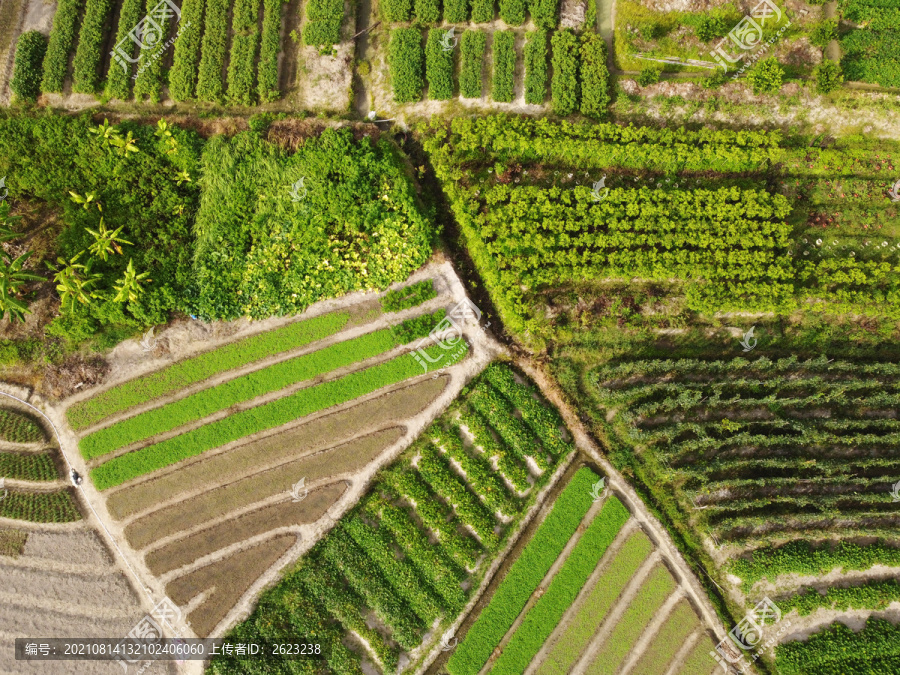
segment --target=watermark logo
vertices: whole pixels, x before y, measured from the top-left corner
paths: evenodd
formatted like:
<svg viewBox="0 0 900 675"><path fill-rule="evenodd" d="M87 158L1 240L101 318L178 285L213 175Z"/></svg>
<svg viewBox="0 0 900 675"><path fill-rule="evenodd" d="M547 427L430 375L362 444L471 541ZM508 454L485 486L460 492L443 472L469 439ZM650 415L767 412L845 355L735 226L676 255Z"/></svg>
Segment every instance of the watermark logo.
<svg viewBox="0 0 900 675"><path fill-rule="evenodd" d="M305 177L302 177L293 184L290 193L292 202L298 202L304 199L307 194L307 190L304 184Z"/></svg>
<svg viewBox="0 0 900 675"><path fill-rule="evenodd" d="M441 652L447 652L453 650L457 646L458 642L456 635L452 633L444 636L441 641Z"/></svg>
<svg viewBox="0 0 900 675"><path fill-rule="evenodd" d="M5 183L6 176L0 178L0 201L3 201L8 195L8 190Z"/></svg>
<svg viewBox="0 0 900 675"><path fill-rule="evenodd" d="M458 45L458 38L455 34L455 28L451 26L449 30L444 34L441 40L441 47L444 52L450 52Z"/></svg>
<svg viewBox="0 0 900 675"><path fill-rule="evenodd" d="M593 202L599 202L605 199L609 193L609 188L605 187L605 180L606 176L604 175L601 179L593 184L591 194Z"/></svg>
<svg viewBox="0 0 900 675"><path fill-rule="evenodd" d="M176 638L181 637L174 625L181 619L181 609L166 596L160 602L156 604L149 615L145 615L132 629L125 638L154 640L160 641L165 638L161 624L165 624L174 634ZM130 665L138 664L141 660L137 653L133 654L126 648L126 643L120 643L121 651L115 653L130 654L115 660L122 666L123 670L127 673ZM142 673L154 662L148 659L139 668L137 672ZM132 654L136 658L129 658Z"/></svg>
<svg viewBox="0 0 900 675"><path fill-rule="evenodd" d="M763 0L757 5L751 9L749 15L744 16L741 20L715 47L714 51L709 53L715 60L717 64L727 72L732 64L736 64L747 56L748 52L757 50L764 45L770 45L780 38L784 31L791 25L790 21L780 29L776 36L764 42L764 29L770 20L775 26L781 22L783 15L781 9L771 0ZM741 50L734 57L724 49L723 45L727 40ZM765 47L762 51L767 51L769 47Z"/></svg>
<svg viewBox="0 0 900 675"><path fill-rule="evenodd" d="M748 352L755 348L758 342L758 340L754 336L755 325L743 334L743 338L740 342L744 352Z"/></svg>
<svg viewBox="0 0 900 675"><path fill-rule="evenodd" d="M605 487L605 478L601 478L592 485L591 489L590 494L594 503L600 501L603 491Z"/></svg>
<svg viewBox="0 0 900 675"><path fill-rule="evenodd" d="M138 62L140 58L140 50L156 48L164 38L168 19L174 16L179 23L181 19L181 9L171 0L161 0L123 39L118 42L110 54L126 73L130 71L130 65ZM131 57L125 47L129 39L140 48L136 57Z"/></svg>
<svg viewBox="0 0 900 675"><path fill-rule="evenodd" d="M153 333L154 331L154 327L151 327L143 336L139 343L143 351L146 352L152 351L155 347L157 343Z"/></svg>
<svg viewBox="0 0 900 675"><path fill-rule="evenodd" d="M900 480L892 486L891 496L893 502L900 502Z"/></svg>
<svg viewBox="0 0 900 675"><path fill-rule="evenodd" d="M5 479L0 477L0 500L5 499L8 495L8 491L5 486Z"/></svg>
<svg viewBox="0 0 900 675"><path fill-rule="evenodd" d="M900 201L900 180L896 181L888 193L891 198L892 202L896 202ZM2 186L2 181L0 181L0 186Z"/></svg>
<svg viewBox="0 0 900 675"><path fill-rule="evenodd" d="M304 500L308 496L309 492L305 485L306 477L302 477L299 481L292 486L291 493L292 501L296 503Z"/></svg>
<svg viewBox="0 0 900 675"><path fill-rule="evenodd" d="M766 642L762 643L766 627L771 626L780 621L782 617L781 609L769 598L765 596L728 634L716 647L716 651L709 653L722 667L727 672L737 669L737 663L743 667L742 661L745 657L744 652L752 652L751 660L756 661L760 656L760 650L771 648L790 626L790 622L781 628L778 633L770 637Z"/></svg>
<svg viewBox="0 0 900 675"><path fill-rule="evenodd" d="M462 325L471 322L478 323L482 316L482 312L476 305L466 298L451 309L435 328L430 332L429 336L420 340L412 354L414 358L423 368L425 372L429 372L429 364L434 364L446 360L441 370L453 364L465 354L466 348L463 336ZM454 351L450 354L440 353L433 358L425 348L430 344L436 344L443 350L447 352Z"/></svg>

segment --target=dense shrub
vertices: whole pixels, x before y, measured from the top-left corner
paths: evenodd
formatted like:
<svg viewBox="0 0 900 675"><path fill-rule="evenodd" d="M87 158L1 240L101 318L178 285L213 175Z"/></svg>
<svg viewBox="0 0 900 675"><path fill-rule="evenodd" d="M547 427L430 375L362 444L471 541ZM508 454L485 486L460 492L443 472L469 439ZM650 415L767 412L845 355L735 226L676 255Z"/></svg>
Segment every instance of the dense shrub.
<svg viewBox="0 0 900 675"><path fill-rule="evenodd" d="M502 31L498 30L493 32L492 49L493 67L492 90L492 99L497 102L512 102L514 95L514 79L516 56L514 45L516 34L512 31Z"/></svg>
<svg viewBox="0 0 900 675"><path fill-rule="evenodd" d="M413 0L380 0L380 4L384 20L388 22L403 22L411 20L413 8Z"/></svg>
<svg viewBox="0 0 900 675"><path fill-rule="evenodd" d="M746 77L755 94L770 93L777 92L783 84L784 71L775 57L770 57L760 61L749 70Z"/></svg>
<svg viewBox="0 0 900 675"><path fill-rule="evenodd" d="M731 30L732 26L727 22L723 16L715 14L708 14L700 17L694 26L694 30L697 37L701 42L709 42L717 38L723 37Z"/></svg>
<svg viewBox="0 0 900 675"><path fill-rule="evenodd" d="M538 27L547 30L555 29L559 22L559 0L529 0L529 9L532 19Z"/></svg>
<svg viewBox="0 0 900 675"><path fill-rule="evenodd" d="M483 31L475 30L467 30L462 34L461 43L461 57L459 81L460 95L467 98L480 98L482 94L482 79L484 54L486 50L486 35Z"/></svg>
<svg viewBox="0 0 900 675"><path fill-rule="evenodd" d="M428 82L428 98L434 100L449 100L453 95L453 49L445 49L445 37L449 31L441 28L431 28L428 33L426 49L426 78Z"/></svg>
<svg viewBox="0 0 900 675"><path fill-rule="evenodd" d="M415 16L418 21L425 24L440 23L441 17L440 0L414 0L414 6Z"/></svg>
<svg viewBox="0 0 900 675"><path fill-rule="evenodd" d="M85 0L60 0L53 18L53 23L44 60L41 88L42 92L62 92L65 79L68 69L69 56L74 45L78 20Z"/></svg>
<svg viewBox="0 0 900 675"><path fill-rule="evenodd" d="M403 103L417 101L421 99L424 82L423 78L424 58L421 33L417 27L392 29L391 33L389 51L389 59L394 98L397 103Z"/></svg>
<svg viewBox="0 0 900 675"><path fill-rule="evenodd" d="M499 0L499 15L502 20L509 25L520 25L525 22L526 14L526 0Z"/></svg>
<svg viewBox="0 0 900 675"><path fill-rule="evenodd" d="M47 48L47 39L40 31L33 30L22 33L19 38L16 47L13 75L9 85L17 100L28 101L35 101L40 94L43 62Z"/></svg>
<svg viewBox="0 0 900 675"><path fill-rule="evenodd" d="M81 28L77 47L73 63L73 82L72 91L78 93L95 93L99 87L99 70L103 55L102 51L106 25L111 13L112 5L110 0L87 0L85 12L81 20Z"/></svg>
<svg viewBox="0 0 900 675"><path fill-rule="evenodd" d="M343 21L344 5L343 0L311 0L306 6L307 23L304 29L303 36L305 44L322 47L329 47L340 42L340 28Z"/></svg>
<svg viewBox="0 0 900 675"><path fill-rule="evenodd" d="M642 86L649 86L659 82L662 74L662 66L650 65L641 69L637 79L638 84Z"/></svg>
<svg viewBox="0 0 900 675"><path fill-rule="evenodd" d="M471 20L475 23L487 23L494 21L494 4L495 0L471 0Z"/></svg>
<svg viewBox="0 0 900 675"><path fill-rule="evenodd" d="M821 94L826 94L840 87L843 81L843 75L840 63L826 59L814 68L813 75L815 82L817 92Z"/></svg>
<svg viewBox="0 0 900 675"><path fill-rule="evenodd" d="M571 114L577 109L579 98L579 89L577 73L578 69L579 53L578 39L570 30L564 29L554 33L551 38L552 52L552 71L551 94L554 113L563 116Z"/></svg>
<svg viewBox="0 0 900 675"><path fill-rule="evenodd" d="M524 49L525 81L525 103L538 105L543 103L546 97L547 83L547 32L541 29L528 33Z"/></svg>
<svg viewBox="0 0 900 675"><path fill-rule="evenodd" d="M168 17L158 21L162 31L158 41L151 47L140 50L137 74L134 81L133 93L136 100L140 101L145 97L149 97L152 103L158 103L161 97L164 73L163 66L167 49L167 42L173 17ZM157 4L154 0L148 0L145 6L148 12Z"/></svg>
<svg viewBox="0 0 900 675"><path fill-rule="evenodd" d="M133 62L128 59L136 60L135 55L138 48L134 41L129 38L128 34L141 19L143 10L143 0L124 0L121 7L117 32L115 37L114 50L126 52L122 63L114 57L110 59L107 75L105 95L113 99L128 100L131 95Z"/></svg>
<svg viewBox="0 0 900 675"><path fill-rule="evenodd" d="M816 24L811 31L809 39L812 44L823 49L833 40L837 39L838 35L837 31L838 27L836 19L826 19Z"/></svg>
<svg viewBox="0 0 900 675"><path fill-rule="evenodd" d="M609 74L607 66L607 47L605 41L599 34L592 32L585 32L582 37L580 70L581 76L581 94L580 109L582 114L598 119L606 115L610 101L609 88Z"/></svg>
<svg viewBox="0 0 900 675"><path fill-rule="evenodd" d="M205 0L184 0L182 7L182 17L179 26L181 33L174 44L173 65L169 74L169 92L172 98L177 101L185 101L193 98L195 89L198 72Z"/></svg>
<svg viewBox="0 0 900 675"><path fill-rule="evenodd" d="M201 55L196 94L197 98L202 101L217 102L221 100L223 92L223 72L228 43L228 25L227 21L230 4L230 0L207 0L205 22L201 51Z"/></svg>
<svg viewBox="0 0 900 675"><path fill-rule="evenodd" d="M468 21L469 13L469 0L444 0L443 6L444 14L444 21L448 23L464 23Z"/></svg>

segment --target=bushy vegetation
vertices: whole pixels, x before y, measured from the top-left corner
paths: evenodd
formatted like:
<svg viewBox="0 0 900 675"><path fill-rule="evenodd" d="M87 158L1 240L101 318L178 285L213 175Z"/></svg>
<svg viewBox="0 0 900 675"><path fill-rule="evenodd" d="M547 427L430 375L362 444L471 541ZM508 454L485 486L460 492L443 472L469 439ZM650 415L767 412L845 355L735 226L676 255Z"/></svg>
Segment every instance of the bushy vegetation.
<svg viewBox="0 0 900 675"><path fill-rule="evenodd" d="M327 668L334 673L360 673L360 658L374 658L385 672L396 670L402 652L417 648L436 619L442 628L453 622L479 584L497 550L533 501L534 490L524 498L511 494L485 448L464 444L465 434L457 424L456 412L470 413L465 393L443 417L439 418L403 456L375 478L373 487L359 503L287 573L277 586L264 594L252 616L233 630L232 634L267 642L298 626L294 619L286 625L278 618L297 609L295 598L302 598L305 620L336 647L326 655ZM533 564L542 564L541 542L563 545L592 503L586 482L576 481L559 501L538 534L539 540L528 555ZM220 674L244 672L253 664L236 656L213 659L211 671ZM340 644L339 638L349 630L365 638L371 650L363 654ZM292 673L297 662L267 660L267 673ZM372 612L385 630L372 630L362 618ZM550 474L546 472L534 478L539 487ZM450 461L464 467L465 477L456 471ZM500 424L494 415L485 424ZM441 630L430 632L434 642ZM482 378L475 384L491 386ZM541 579L531 570L536 585Z"/></svg>
<svg viewBox="0 0 900 675"><path fill-rule="evenodd" d="M37 481L50 481L58 479L58 475L52 455L48 453L22 453L0 452L0 477L20 480Z"/></svg>
<svg viewBox="0 0 900 675"><path fill-rule="evenodd" d="M471 0L471 21L475 23L487 23L494 20L495 6L495 0Z"/></svg>
<svg viewBox="0 0 900 675"><path fill-rule="evenodd" d="M444 49L444 41L448 30L439 28L433 28L428 31L426 50L426 78L428 82L428 98L432 100L449 100L453 95L453 50Z"/></svg>
<svg viewBox="0 0 900 675"><path fill-rule="evenodd" d="M483 61L486 48L487 41L485 32L478 30L466 30L461 36L461 61L459 79L460 96L468 98L481 98Z"/></svg>
<svg viewBox="0 0 900 675"><path fill-rule="evenodd" d="M864 629L856 633L839 621L810 636L807 640L783 643L776 646L776 663L779 673L785 675L828 675L839 672L843 675L868 675L873 673L894 672L900 664L900 629L884 619L869 618Z"/></svg>
<svg viewBox="0 0 900 675"><path fill-rule="evenodd" d="M761 60L747 72L747 80L755 94L772 93L778 91L782 86L784 74L784 70L774 56Z"/></svg>
<svg viewBox="0 0 900 675"><path fill-rule="evenodd" d="M525 22L526 10L526 0L499 0L499 13L500 19L509 25L514 26L520 25Z"/></svg>
<svg viewBox="0 0 900 675"><path fill-rule="evenodd" d="M821 94L826 94L839 88L843 81L843 75L841 67L839 63L826 59L816 66L813 72L813 76L817 92Z"/></svg>
<svg viewBox="0 0 900 675"><path fill-rule="evenodd" d="M11 409L0 408L0 440L16 443L34 443L46 440L46 435L42 427L29 415Z"/></svg>
<svg viewBox="0 0 900 675"><path fill-rule="evenodd" d="M547 43L548 39L547 32L542 29L528 33L524 49L525 81L525 103L539 105L545 102L547 87Z"/></svg>
<svg viewBox="0 0 900 675"><path fill-rule="evenodd" d="M143 4L142 0L124 0L121 6L118 25L113 50L120 50L125 53L125 57L118 56L124 63L112 57L109 63L106 82L105 95L113 99L127 100L131 97L132 77L133 64L127 59L134 59L138 48L135 42L128 37L128 33L135 27L142 18Z"/></svg>
<svg viewBox="0 0 900 675"><path fill-rule="evenodd" d="M599 119L605 116L610 102L609 85L609 74L607 66L607 49L605 41L599 34L592 32L585 32L582 36L580 72L581 78L581 89L580 110L583 115Z"/></svg>
<svg viewBox="0 0 900 675"><path fill-rule="evenodd" d="M312 0L306 6L307 23L303 33L305 44L310 45L327 47L340 42L340 28L343 20L344 4L343 0Z"/></svg>
<svg viewBox="0 0 900 675"><path fill-rule="evenodd" d="M386 312L398 312L421 304L437 296L432 279L427 279L402 288L390 291L381 298L380 303L382 310Z"/></svg>
<svg viewBox="0 0 900 675"><path fill-rule="evenodd" d="M492 58L493 62L492 99L497 102L512 102L514 93L514 79L516 55L514 47L515 35L514 31L502 31L498 30L493 33L492 40Z"/></svg>
<svg viewBox="0 0 900 675"><path fill-rule="evenodd" d="M281 95L279 87L278 74L278 56L281 50L281 35L282 13L287 0L263 0L264 10L262 29L262 38L257 76L258 84L258 94L260 102L270 102L278 99Z"/></svg>
<svg viewBox="0 0 900 675"><path fill-rule="evenodd" d="M444 22L455 24L468 22L469 13L469 0L444 0L443 4Z"/></svg>
<svg viewBox="0 0 900 675"><path fill-rule="evenodd" d="M413 4L412 0L383 0L380 4L384 20L391 23L396 22L402 22L409 21L412 16Z"/></svg>
<svg viewBox="0 0 900 675"><path fill-rule="evenodd" d="M103 55L103 42L106 24L111 14L112 4L109 0L87 0L85 12L82 18L77 48L73 62L73 83L72 90L76 93L94 93L99 89L100 66Z"/></svg>
<svg viewBox="0 0 900 675"><path fill-rule="evenodd" d="M299 312L316 300L359 290L381 289L406 278L430 257L433 224L420 210L414 187L393 147L386 139L374 142L367 138L355 142L349 129L327 130L291 154L247 131L232 138L216 137L207 142L202 155L206 174L217 176L204 189L195 223L196 243L194 274L198 290L197 313L210 318L258 317ZM418 47L419 31L413 31Z"/></svg>
<svg viewBox="0 0 900 675"><path fill-rule="evenodd" d="M389 62L395 103L403 103L417 101L421 99L424 82L423 78L424 64L424 57L422 45L422 35L417 27L392 29L389 48Z"/></svg>
<svg viewBox="0 0 900 675"><path fill-rule="evenodd" d="M47 38L38 31L33 30L25 32L20 35L17 43L12 77L10 87L17 100L24 101L35 101L41 92L42 65L47 48Z"/></svg>
<svg viewBox="0 0 900 675"><path fill-rule="evenodd" d="M7 495L0 502L0 517L39 523L66 523L81 520L81 515L70 490L62 490L57 492L41 493L24 492L8 490Z"/></svg>
<svg viewBox="0 0 900 675"><path fill-rule="evenodd" d="M182 6L181 33L174 45L173 65L169 73L169 92L172 98L177 101L184 101L193 99L197 82L203 26L203 16L206 0L185 0Z"/></svg>
<svg viewBox="0 0 900 675"><path fill-rule="evenodd" d="M223 73L228 44L228 16L230 4L230 0L206 0L205 26L202 41L201 54L196 94L198 100L210 102L220 102L223 94Z"/></svg>
<svg viewBox="0 0 900 675"><path fill-rule="evenodd" d="M440 23L441 17L440 0L413 0L415 17L418 22L425 24L429 24Z"/></svg>
<svg viewBox="0 0 900 675"><path fill-rule="evenodd" d="M568 28L553 33L551 38L552 52L552 72L551 91L553 110L555 114L562 116L570 115L577 110L580 93L578 77L579 49L578 39Z"/></svg>
<svg viewBox="0 0 900 675"><path fill-rule="evenodd" d="M41 87L42 92L62 92L68 69L68 63L70 55L75 43L77 24L85 0L60 0L53 18L53 23L43 64L43 73Z"/></svg>
<svg viewBox="0 0 900 675"><path fill-rule="evenodd" d="M560 4L558 0L529 0L529 11L532 19L538 27L547 30L555 29L559 22L559 6Z"/></svg>

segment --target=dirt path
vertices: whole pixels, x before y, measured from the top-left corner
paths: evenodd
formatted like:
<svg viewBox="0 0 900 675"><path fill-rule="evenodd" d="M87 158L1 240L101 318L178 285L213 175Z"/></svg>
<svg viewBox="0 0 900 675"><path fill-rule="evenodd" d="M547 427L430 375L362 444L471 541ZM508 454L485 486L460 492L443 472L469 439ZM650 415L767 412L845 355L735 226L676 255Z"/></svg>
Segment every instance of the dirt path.
<svg viewBox="0 0 900 675"><path fill-rule="evenodd" d="M825 53L825 57L830 60L837 62L840 62L841 56L841 51L838 40L834 39L826 46ZM833 19L837 17L838 4L836 0L832 0L826 3L823 8L825 19Z"/></svg>

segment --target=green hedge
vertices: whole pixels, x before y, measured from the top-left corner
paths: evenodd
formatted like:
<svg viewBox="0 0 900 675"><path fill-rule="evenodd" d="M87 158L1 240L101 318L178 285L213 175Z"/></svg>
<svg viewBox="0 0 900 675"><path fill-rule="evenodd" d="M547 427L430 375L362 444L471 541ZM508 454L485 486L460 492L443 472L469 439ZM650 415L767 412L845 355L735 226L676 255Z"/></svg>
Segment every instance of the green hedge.
<svg viewBox="0 0 900 675"><path fill-rule="evenodd" d="M464 23L468 21L469 13L469 0L444 0L443 6L444 14L444 21L448 23L455 24Z"/></svg>
<svg viewBox="0 0 900 675"><path fill-rule="evenodd" d="M547 30L555 29L559 22L559 8L560 0L530 0L529 9L532 19L538 27Z"/></svg>
<svg viewBox="0 0 900 675"><path fill-rule="evenodd" d="M447 30L440 28L431 28L428 33L426 48L426 77L428 84L428 98L432 100L449 100L453 95L453 56L454 50L444 50L444 40Z"/></svg>
<svg viewBox="0 0 900 675"><path fill-rule="evenodd" d="M138 48L134 41L129 38L128 34L139 22L143 15L143 0L124 0L121 7L117 31L113 48L114 50L118 44L129 58L134 58ZM132 78L133 64L125 60L125 67L113 57L108 66L105 94L108 98L126 100L131 97Z"/></svg>
<svg viewBox="0 0 900 675"><path fill-rule="evenodd" d="M597 119L606 116L610 102L609 85L609 74L607 66L607 47L603 38L598 34L591 32L586 32L582 35L581 54L581 95L580 110L583 115Z"/></svg>
<svg viewBox="0 0 900 675"><path fill-rule="evenodd" d="M306 7L307 23L303 32L304 42L308 45L323 47L328 47L340 42L340 29L344 15L344 5L343 0L310 0Z"/></svg>
<svg viewBox="0 0 900 675"><path fill-rule="evenodd" d="M499 0L499 16L506 24L516 26L524 23L526 16L526 0Z"/></svg>
<svg viewBox="0 0 900 675"><path fill-rule="evenodd" d="M475 23L488 23L494 20L495 9L494 0L471 0L471 21Z"/></svg>
<svg viewBox="0 0 900 675"><path fill-rule="evenodd" d="M231 4L229 0L207 0L204 32L202 42L200 63L196 94L198 100L210 102L220 102L223 94L223 71L228 45L228 18L229 8Z"/></svg>
<svg viewBox="0 0 900 675"><path fill-rule="evenodd" d="M411 20L412 16L413 6L412 0L381 0L381 8L384 21L391 23L396 22L405 22Z"/></svg>
<svg viewBox="0 0 900 675"><path fill-rule="evenodd" d="M92 94L98 91L100 83L100 66L104 55L102 51L106 25L108 20L111 16L112 4L109 0L87 0L85 12L81 22L78 44L73 62L73 82L72 91L76 93L85 93Z"/></svg>
<svg viewBox="0 0 900 675"><path fill-rule="evenodd" d="M384 353L399 345L395 330L387 328L334 344L314 352L293 358L241 376L167 404L144 412L97 431L83 438L78 446L86 459L94 459L130 444L199 420L229 407L359 362ZM426 336L435 322L417 322L399 333L412 340Z"/></svg>
<svg viewBox="0 0 900 675"><path fill-rule="evenodd" d="M497 31L493 33L492 49L493 61L492 99L497 102L512 102L514 95L514 77L516 56L514 47L515 35L513 31Z"/></svg>
<svg viewBox="0 0 900 675"><path fill-rule="evenodd" d="M387 292L380 300L380 304L383 311L388 312L397 312L417 306L437 296L433 281L434 280L428 279L405 287Z"/></svg>
<svg viewBox="0 0 900 675"><path fill-rule="evenodd" d="M182 17L178 27L182 31L174 44L173 65L169 73L169 91L172 98L177 101L185 101L193 99L197 82L203 26L203 17L205 6L205 0L184 0L182 7Z"/></svg>
<svg viewBox="0 0 900 675"><path fill-rule="evenodd" d="M10 87L17 100L28 101L35 101L41 92L42 65L47 49L47 39L40 31L33 30L22 33L19 38L17 43L12 77Z"/></svg>
<svg viewBox="0 0 900 675"><path fill-rule="evenodd" d="M525 74L525 103L537 105L543 104L546 97L548 72L547 67L547 32L543 30L538 30L527 33L527 38L524 50Z"/></svg>
<svg viewBox="0 0 900 675"><path fill-rule="evenodd" d="M482 83L483 61L487 42L486 33L479 30L466 30L461 36L461 59L459 80L460 96L468 98L480 98L482 94Z"/></svg>
<svg viewBox="0 0 900 675"><path fill-rule="evenodd" d="M74 45L79 17L85 0L59 0L56 11L53 17L53 23L43 64L43 73L41 87L42 92L62 92L68 68L69 57Z"/></svg>
<svg viewBox="0 0 900 675"><path fill-rule="evenodd" d="M67 420L74 429L84 429L112 415L199 382L219 373L240 367L269 356L295 349L335 334L347 324L350 315L344 312L332 312L255 335L178 362L159 371L117 385L89 399L75 403L66 412Z"/></svg>
<svg viewBox="0 0 900 675"><path fill-rule="evenodd" d="M451 675L471 675L481 669L518 616L541 581L559 556L592 505L591 486L599 478L589 468L581 468L575 475L557 499L551 510L508 571L487 605L481 612L447 663L446 668Z"/></svg>
<svg viewBox="0 0 900 675"><path fill-rule="evenodd" d="M556 627L566 611L573 603L607 549L630 516L628 511L614 495L605 502L551 581L549 586L528 612L494 664L491 672L498 675L522 673Z"/></svg>
<svg viewBox="0 0 900 675"><path fill-rule="evenodd" d="M579 94L578 72L579 50L578 39L570 30L565 29L556 32L551 36L552 52L552 75L551 90L553 109L554 113L561 116L572 114L578 108Z"/></svg>
<svg viewBox="0 0 900 675"><path fill-rule="evenodd" d="M278 56L281 49L281 30L283 9L288 0L263 0L264 9L261 47L257 74L258 86L258 94L260 102L270 102L278 99L281 95L278 76Z"/></svg>
<svg viewBox="0 0 900 675"><path fill-rule="evenodd" d="M0 452L0 477L13 479L33 481L50 481L55 480L59 477L51 453L20 453Z"/></svg>
<svg viewBox="0 0 900 675"><path fill-rule="evenodd" d="M422 98L424 61L421 33L417 27L392 29L391 34L389 52L389 61L395 102L400 103L418 101Z"/></svg>
<svg viewBox="0 0 900 675"><path fill-rule="evenodd" d="M98 489L106 489L257 432L273 428L320 410L349 401L387 386L422 374L422 366L410 353L392 360L323 384L303 389L291 395L211 423L170 439L115 458L91 470L91 476ZM425 350L431 356L440 356L445 351L439 344Z"/></svg>
<svg viewBox="0 0 900 675"><path fill-rule="evenodd" d="M414 9L416 20L421 23L430 24L439 23L441 19L441 13L440 0L414 0Z"/></svg>

